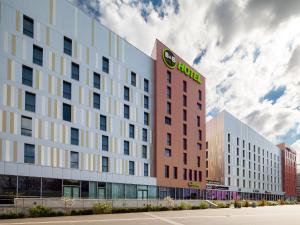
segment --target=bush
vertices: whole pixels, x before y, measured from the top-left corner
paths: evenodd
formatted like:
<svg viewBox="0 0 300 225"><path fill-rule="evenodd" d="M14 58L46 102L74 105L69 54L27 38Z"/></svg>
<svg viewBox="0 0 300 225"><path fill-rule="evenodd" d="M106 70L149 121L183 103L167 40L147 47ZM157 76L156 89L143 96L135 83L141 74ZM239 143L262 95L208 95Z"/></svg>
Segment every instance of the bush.
<svg viewBox="0 0 300 225"><path fill-rule="evenodd" d="M249 202L246 200L244 203L243 207L249 207Z"/></svg>
<svg viewBox="0 0 300 225"><path fill-rule="evenodd" d="M282 199L279 199L278 202L279 205L284 205L285 203L286 202Z"/></svg>
<svg viewBox="0 0 300 225"><path fill-rule="evenodd" d="M0 219L14 219L19 218L23 218L26 216L22 213L18 213L11 212L7 213L4 213L0 214Z"/></svg>
<svg viewBox="0 0 300 225"><path fill-rule="evenodd" d="M47 207L38 205L39 206L37 206L30 208L29 213L30 216L33 217L45 217L54 216L55 212L51 211L53 210Z"/></svg>
<svg viewBox="0 0 300 225"><path fill-rule="evenodd" d="M267 204L266 200L262 200L258 202L258 206L266 206Z"/></svg>
<svg viewBox="0 0 300 225"><path fill-rule="evenodd" d="M234 203L234 208L241 208L242 206L241 202L240 202L237 200L235 200Z"/></svg>
<svg viewBox="0 0 300 225"><path fill-rule="evenodd" d="M111 204L107 203L103 202L105 203L97 203L93 205L92 210L94 214L108 214L112 213L112 208Z"/></svg>
<svg viewBox="0 0 300 225"><path fill-rule="evenodd" d="M252 202L251 205L251 207L255 208L257 205L257 203L256 202Z"/></svg>
<svg viewBox="0 0 300 225"><path fill-rule="evenodd" d="M180 210L188 210L192 208L192 206L191 205L187 203L182 201L182 203L181 201L178 207Z"/></svg>
<svg viewBox="0 0 300 225"><path fill-rule="evenodd" d="M200 209L207 209L209 206L207 202L201 201L200 205L199 206ZM219 206L217 203L218 207L219 207Z"/></svg>

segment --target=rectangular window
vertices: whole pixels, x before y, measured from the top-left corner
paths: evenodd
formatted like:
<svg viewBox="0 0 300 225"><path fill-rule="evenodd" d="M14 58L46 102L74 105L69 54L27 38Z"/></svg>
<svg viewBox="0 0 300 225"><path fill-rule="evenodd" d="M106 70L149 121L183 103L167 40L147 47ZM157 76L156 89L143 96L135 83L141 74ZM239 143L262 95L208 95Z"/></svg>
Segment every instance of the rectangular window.
<svg viewBox="0 0 300 225"><path fill-rule="evenodd" d="M129 124L129 137L131 138L135 138L135 128L133 124Z"/></svg>
<svg viewBox="0 0 300 225"><path fill-rule="evenodd" d="M197 146L198 150L202 150L202 144L201 143L197 143Z"/></svg>
<svg viewBox="0 0 300 225"><path fill-rule="evenodd" d="M142 145L142 158L145 158L146 160L147 156L147 146L146 145Z"/></svg>
<svg viewBox="0 0 300 225"><path fill-rule="evenodd" d="M33 69L27 66L23 65L22 68L22 84L32 87L33 85Z"/></svg>
<svg viewBox="0 0 300 225"><path fill-rule="evenodd" d="M106 73L109 73L109 59L103 56L102 59L102 71Z"/></svg>
<svg viewBox="0 0 300 225"><path fill-rule="evenodd" d="M149 113L145 112L144 113L144 125L147 125L148 127L149 123Z"/></svg>
<svg viewBox="0 0 300 225"><path fill-rule="evenodd" d="M187 82L185 81L183 81L183 92L187 92Z"/></svg>
<svg viewBox="0 0 300 225"><path fill-rule="evenodd" d="M171 125L171 118L167 117L165 117L165 124L170 125Z"/></svg>
<svg viewBox="0 0 300 225"><path fill-rule="evenodd" d="M197 172L198 171L194 170L194 181L197 181Z"/></svg>
<svg viewBox="0 0 300 225"><path fill-rule="evenodd" d="M129 105L124 104L124 118L129 119L130 119L130 109Z"/></svg>
<svg viewBox="0 0 300 225"><path fill-rule="evenodd" d="M170 85L171 83L171 71L168 70L167 73L167 81Z"/></svg>
<svg viewBox="0 0 300 225"><path fill-rule="evenodd" d="M106 157L102 156L102 172L109 172L109 161L108 157Z"/></svg>
<svg viewBox="0 0 300 225"><path fill-rule="evenodd" d="M202 171L200 171L198 173L200 183L202 180Z"/></svg>
<svg viewBox="0 0 300 225"><path fill-rule="evenodd" d="M183 162L186 166L187 162L187 153L183 153Z"/></svg>
<svg viewBox="0 0 300 225"><path fill-rule="evenodd" d="M129 101L130 101L130 89L128 87L124 86L124 100Z"/></svg>
<svg viewBox="0 0 300 225"><path fill-rule="evenodd" d="M28 136L30 136L31 138L32 134L32 118L23 116L21 118L21 135Z"/></svg>
<svg viewBox="0 0 300 225"><path fill-rule="evenodd" d="M99 109L100 109L100 94L96 93L93 93L93 104L94 108Z"/></svg>
<svg viewBox="0 0 300 225"><path fill-rule="evenodd" d="M135 162L133 161L129 161L129 175L135 175Z"/></svg>
<svg viewBox="0 0 300 225"><path fill-rule="evenodd" d="M148 138L147 131L147 129L143 128L142 133L142 137L144 142L147 142Z"/></svg>
<svg viewBox="0 0 300 225"><path fill-rule="evenodd" d="M106 116L102 115L100 115L100 130L105 131L107 130L107 120Z"/></svg>
<svg viewBox="0 0 300 225"><path fill-rule="evenodd" d="M24 144L24 163L28 163L33 164L35 163L35 146L31 144Z"/></svg>
<svg viewBox="0 0 300 225"><path fill-rule="evenodd" d="M71 144L74 145L79 145L79 130L75 128L71 128Z"/></svg>
<svg viewBox="0 0 300 225"><path fill-rule="evenodd" d="M237 145L239 145L239 138L237 138Z"/></svg>
<svg viewBox="0 0 300 225"><path fill-rule="evenodd" d="M130 144L129 146L129 141L124 141L124 155L129 155L129 150L130 152L129 148Z"/></svg>
<svg viewBox="0 0 300 225"><path fill-rule="evenodd" d="M43 66L43 49L41 47L34 45L33 46L33 63L38 65Z"/></svg>
<svg viewBox="0 0 300 225"><path fill-rule="evenodd" d="M177 167L173 167L173 178L176 179L178 178L178 172L176 171L178 171Z"/></svg>
<svg viewBox="0 0 300 225"><path fill-rule="evenodd" d="M183 106L185 106L186 108L187 104L187 96L185 95L183 95Z"/></svg>
<svg viewBox="0 0 300 225"><path fill-rule="evenodd" d="M77 152L71 151L70 154L70 167L74 169L78 169L79 167L79 153Z"/></svg>
<svg viewBox="0 0 300 225"><path fill-rule="evenodd" d="M187 121L187 112L184 108L183 113L183 120L186 121Z"/></svg>
<svg viewBox="0 0 300 225"><path fill-rule="evenodd" d="M34 34L34 20L31 18L25 15L23 15L23 34L28 36L32 38L33 38Z"/></svg>
<svg viewBox="0 0 300 225"><path fill-rule="evenodd" d="M147 167L149 167L147 163L144 163L144 176L148 176L149 172L149 168Z"/></svg>
<svg viewBox="0 0 300 225"><path fill-rule="evenodd" d="M72 40L69 38L65 36L64 37L64 53L70 56L72 56Z"/></svg>
<svg viewBox="0 0 300 225"><path fill-rule="evenodd" d="M171 87L168 86L167 89L167 98L171 99Z"/></svg>
<svg viewBox="0 0 300 225"><path fill-rule="evenodd" d="M35 101L36 97L35 94L29 92L25 92L25 110L28 111L35 112L35 105L36 99Z"/></svg>
<svg viewBox="0 0 300 225"><path fill-rule="evenodd" d="M228 139L227 137L229 143L230 141L230 134L228 132Z"/></svg>
<svg viewBox="0 0 300 225"><path fill-rule="evenodd" d="M198 92L198 100L201 101L202 99L202 93L200 89Z"/></svg>
<svg viewBox="0 0 300 225"><path fill-rule="evenodd" d="M185 180L187 180L187 169L184 169L183 178Z"/></svg>
<svg viewBox="0 0 300 225"><path fill-rule="evenodd" d="M190 168L189 173L189 179L191 182L192 178L192 170Z"/></svg>
<svg viewBox="0 0 300 225"><path fill-rule="evenodd" d="M171 157L172 156L171 149L166 148L164 154L166 157Z"/></svg>
<svg viewBox="0 0 300 225"><path fill-rule="evenodd" d="M145 92L149 92L149 81L146 79L144 79L144 90Z"/></svg>
<svg viewBox="0 0 300 225"><path fill-rule="evenodd" d="M201 103L197 103L197 106L199 110L202 110L202 104Z"/></svg>
<svg viewBox="0 0 300 225"><path fill-rule="evenodd" d="M145 109L149 109L149 97L145 95L144 98L144 107Z"/></svg>
<svg viewBox="0 0 300 225"><path fill-rule="evenodd" d="M200 167L200 162L201 164L200 160L200 156L197 156L197 166Z"/></svg>
<svg viewBox="0 0 300 225"><path fill-rule="evenodd" d="M63 103L63 120L71 122L71 105L69 105L65 103Z"/></svg>
<svg viewBox="0 0 300 225"><path fill-rule="evenodd" d="M104 135L102 135L102 150L104 151L108 151L109 149L109 143L108 136Z"/></svg>
<svg viewBox="0 0 300 225"><path fill-rule="evenodd" d="M131 72L131 84L132 86L136 86L136 73L135 72Z"/></svg>
<svg viewBox="0 0 300 225"><path fill-rule="evenodd" d="M200 142L202 139L202 131L200 130L198 132Z"/></svg>
<svg viewBox="0 0 300 225"><path fill-rule="evenodd" d="M94 88L96 88L100 90L101 88L101 78L100 74L99 74L95 72L94 71L93 78L93 84Z"/></svg>
<svg viewBox="0 0 300 225"><path fill-rule="evenodd" d="M197 116L197 126L200 127L200 116Z"/></svg>
<svg viewBox="0 0 300 225"><path fill-rule="evenodd" d="M164 172L165 178L169 178L169 166L167 165L165 165Z"/></svg>
<svg viewBox="0 0 300 225"><path fill-rule="evenodd" d="M187 135L187 125L185 124L183 124L183 135Z"/></svg>
<svg viewBox="0 0 300 225"><path fill-rule="evenodd" d="M72 93L71 89L72 89L71 83L64 81L63 82L63 97L67 99L71 99L71 91Z"/></svg>
<svg viewBox="0 0 300 225"><path fill-rule="evenodd" d="M171 102L167 102L167 114L169 114L170 116L171 112Z"/></svg>
<svg viewBox="0 0 300 225"><path fill-rule="evenodd" d="M183 149L186 150L187 150L187 139L185 137L183 140Z"/></svg>
<svg viewBox="0 0 300 225"><path fill-rule="evenodd" d="M71 78L75 80L79 81L79 72L80 74L79 69L79 64L77 64L73 62L72 61L71 68Z"/></svg>
<svg viewBox="0 0 300 225"><path fill-rule="evenodd" d="M167 133L167 140L166 141L167 145L171 146L172 139L171 134L172 133Z"/></svg>

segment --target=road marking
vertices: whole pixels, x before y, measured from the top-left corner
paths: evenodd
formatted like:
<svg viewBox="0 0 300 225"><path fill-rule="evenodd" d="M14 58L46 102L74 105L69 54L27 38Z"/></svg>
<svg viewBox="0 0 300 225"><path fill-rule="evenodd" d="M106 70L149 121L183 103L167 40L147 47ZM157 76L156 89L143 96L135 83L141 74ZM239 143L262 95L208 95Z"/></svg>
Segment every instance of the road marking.
<svg viewBox="0 0 300 225"><path fill-rule="evenodd" d="M177 225L184 225L181 223L179 223L171 220L166 217L162 217L155 215L151 213L145 212L144 214L148 215L152 217L168 223L170 224Z"/></svg>

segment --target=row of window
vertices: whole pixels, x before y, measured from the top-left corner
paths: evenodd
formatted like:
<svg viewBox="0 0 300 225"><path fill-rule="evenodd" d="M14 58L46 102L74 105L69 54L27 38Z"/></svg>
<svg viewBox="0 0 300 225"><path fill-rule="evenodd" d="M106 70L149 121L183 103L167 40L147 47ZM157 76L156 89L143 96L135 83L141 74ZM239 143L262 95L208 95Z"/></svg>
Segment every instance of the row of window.
<svg viewBox="0 0 300 225"><path fill-rule="evenodd" d="M193 170L189 169L183 169L183 179L185 180L194 181L192 180L202 182L202 171ZM169 165L165 165L164 168L164 177L166 178L170 178L170 167ZM178 169L177 167L173 167L173 179L178 179Z"/></svg>
<svg viewBox="0 0 300 225"><path fill-rule="evenodd" d="M279 190L279 186L274 184L274 185L272 184L268 185L270 184L260 183L261 182L256 183L254 180L253 184L253 188L252 186L252 182L250 181L248 181L248 188L252 188L256 189L256 188L260 189L265 190L265 185L267 188L267 190L275 191ZM241 187L240 180L238 177L236 180L236 185L237 187ZM227 179L228 186L232 185L231 184L231 179L229 176ZM243 188L246 188L246 180L243 180L242 185ZM259 185L256 185L257 184Z"/></svg>

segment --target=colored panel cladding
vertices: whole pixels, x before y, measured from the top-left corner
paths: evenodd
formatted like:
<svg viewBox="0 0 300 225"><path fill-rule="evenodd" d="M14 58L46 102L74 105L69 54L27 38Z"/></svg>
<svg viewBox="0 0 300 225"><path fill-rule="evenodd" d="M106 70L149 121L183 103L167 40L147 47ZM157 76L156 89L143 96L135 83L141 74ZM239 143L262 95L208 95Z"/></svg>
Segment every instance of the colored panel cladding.
<svg viewBox="0 0 300 225"><path fill-rule="evenodd" d="M157 177L157 186L168 187L191 188L197 189L205 187L206 174L205 159L205 92L205 78L202 76L173 52L157 40L154 47L155 69L154 81L155 85L155 107L154 111L155 115L154 145L155 147L155 173ZM169 151L173 154L164 154Z"/></svg>

